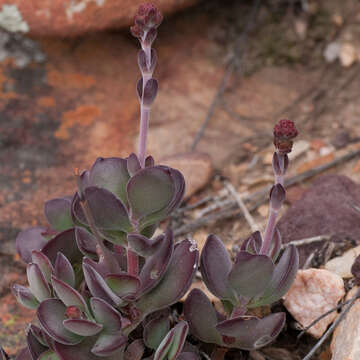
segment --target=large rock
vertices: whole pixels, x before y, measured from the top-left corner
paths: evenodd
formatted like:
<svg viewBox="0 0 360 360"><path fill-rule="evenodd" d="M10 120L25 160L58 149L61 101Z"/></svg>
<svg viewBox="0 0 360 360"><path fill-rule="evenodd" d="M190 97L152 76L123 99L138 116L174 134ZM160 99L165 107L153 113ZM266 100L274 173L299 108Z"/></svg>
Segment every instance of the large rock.
<svg viewBox="0 0 360 360"><path fill-rule="evenodd" d="M64 37L75 36L108 28L117 28L130 25L133 20L134 16L139 5L145 2L144 0L0 0L0 26L10 31L19 31L33 35L48 36L59 36ZM197 2L199 0L158 0L155 2L158 7L165 15L187 7Z"/></svg>
<svg viewBox="0 0 360 360"><path fill-rule="evenodd" d="M326 312L336 306L345 293L343 281L341 277L329 271L321 269L315 269L302 270L298 271L296 278L289 291L285 296L284 305L296 320L304 327L308 326L313 321ZM337 315L337 312L332 312L310 328L307 332L319 339L327 328L329 324L333 322Z"/></svg>
<svg viewBox="0 0 360 360"><path fill-rule="evenodd" d="M343 319L335 330L331 344L332 356L331 360L356 360L360 359L360 324L359 320L360 314L360 299L358 299L351 308L344 319ZM358 288L353 288L347 295L347 300L352 298L355 294Z"/></svg>
<svg viewBox="0 0 360 360"><path fill-rule="evenodd" d="M360 205L360 186L345 176L335 175L325 175L317 179L310 188L303 195L285 214L279 221L278 225L284 241L285 242L321 235L334 235L332 239L352 239L360 244L360 212L354 209L353 205ZM299 247L300 259L300 266L304 263L309 254L323 246L322 242L318 242Z"/></svg>

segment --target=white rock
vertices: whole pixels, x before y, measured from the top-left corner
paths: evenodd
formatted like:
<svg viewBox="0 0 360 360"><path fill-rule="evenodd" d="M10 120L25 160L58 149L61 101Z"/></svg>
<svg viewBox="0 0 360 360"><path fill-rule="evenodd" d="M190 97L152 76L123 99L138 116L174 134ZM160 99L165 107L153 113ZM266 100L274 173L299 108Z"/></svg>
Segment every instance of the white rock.
<svg viewBox="0 0 360 360"><path fill-rule="evenodd" d="M286 295L284 301L284 305L292 315L304 328L321 315L335 306L345 294L344 285L342 278L336 274L324 269L315 269L311 268L306 270L299 270L292 286ZM316 338L320 338L327 328L329 324L333 322L338 313L334 312L318 322L307 331Z"/></svg>
<svg viewBox="0 0 360 360"><path fill-rule="evenodd" d="M357 59L357 53L356 49L352 44L348 43L344 43L341 48L339 55L340 63L341 61L342 66L347 67L351 66Z"/></svg>
<svg viewBox="0 0 360 360"><path fill-rule="evenodd" d="M343 278L347 279L352 277L351 270L352 264L354 263L355 259L359 254L360 256L360 245L350 250L349 250L342 255L343 256L336 257L332 259L325 264L325 269L335 273Z"/></svg>
<svg viewBox="0 0 360 360"><path fill-rule="evenodd" d="M289 159L292 160L293 160L303 154L308 151L310 147L310 143L308 141L304 140L298 140L300 141L295 141L291 152L288 155Z"/></svg>
<svg viewBox="0 0 360 360"><path fill-rule="evenodd" d="M338 42L330 42L326 47L324 51L324 57L327 62L331 63L335 61L339 56L341 48L341 44Z"/></svg>
<svg viewBox="0 0 360 360"><path fill-rule="evenodd" d="M331 360L360 360L360 324L359 320L360 316L360 299L358 299L351 308L344 319L343 319L335 330L331 344L332 357ZM347 295L346 299L352 298L357 290L357 288L353 288Z"/></svg>

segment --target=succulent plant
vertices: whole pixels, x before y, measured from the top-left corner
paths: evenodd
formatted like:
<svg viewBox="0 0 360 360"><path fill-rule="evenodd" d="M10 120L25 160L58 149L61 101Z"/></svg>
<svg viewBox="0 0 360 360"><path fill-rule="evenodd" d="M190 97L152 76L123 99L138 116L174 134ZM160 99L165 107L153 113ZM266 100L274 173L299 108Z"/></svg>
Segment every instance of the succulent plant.
<svg viewBox="0 0 360 360"><path fill-rule="evenodd" d="M292 150L288 143L297 133L294 123L288 120L282 120L274 129L274 142L277 149L273 158L273 167L275 175L275 183L270 192L270 206L268 222L263 236L257 231L244 241L233 263L222 241L213 234L208 237L201 254L200 267L202 277L208 289L223 302L225 315L217 312L204 292L198 289L193 289L185 301L184 309L185 317L189 324L191 333L204 342L217 344L218 346L251 350L264 346L276 338L285 324L285 313L276 313L260 318L246 313L253 308L270 304L282 298L288 290L295 278L299 262L297 250L294 245L288 246L281 255L282 243L280 234L275 225L277 215L285 198L285 191L283 187L283 180L288 164L287 153ZM284 151L283 140L287 133L287 139L288 151Z"/></svg>
<svg viewBox="0 0 360 360"><path fill-rule="evenodd" d="M270 217L263 239L259 233L254 233L242 246L233 264L221 240L214 235L209 236L201 256L201 274L210 291L220 298L229 314L229 319L215 311L206 295L195 288L187 298L184 309L186 321L177 321L171 313L169 306L179 301L189 289L198 266L199 252L193 239L185 239L175 244L172 231L169 227L162 234L154 236L157 226L179 206L184 196L185 182L181 172L172 168L156 164L152 156L146 156L146 142L151 104L156 96L158 84L152 76L156 63L156 53L151 47L162 19L160 12L151 3L139 7L131 33L139 39L142 48L137 57L142 76L137 85L141 117L138 155L132 154L126 158L98 158L89 170L75 171L76 189L74 195L53 199L45 203L45 216L49 224L47 227L35 227L22 231L16 239L18 253L27 266L28 287L15 284L12 290L19 303L28 308L36 310L37 325L31 323L26 331L27 345L17 356L17 360L89 360L101 358L119 360L198 360L198 354L185 348L188 331L201 340L225 347L252 349L265 345L278 335L286 321L283 313L273 314L262 319L246 314L246 309L277 301L288 290L297 270L298 257L295 247L288 247L281 256L281 238L275 227L276 216L284 199L283 179L288 163L287 152L281 141L291 142L295 132L285 131L281 125L276 131L280 150L274 154L274 167L276 182L270 194ZM0 360L9 360L5 352L0 346Z"/></svg>

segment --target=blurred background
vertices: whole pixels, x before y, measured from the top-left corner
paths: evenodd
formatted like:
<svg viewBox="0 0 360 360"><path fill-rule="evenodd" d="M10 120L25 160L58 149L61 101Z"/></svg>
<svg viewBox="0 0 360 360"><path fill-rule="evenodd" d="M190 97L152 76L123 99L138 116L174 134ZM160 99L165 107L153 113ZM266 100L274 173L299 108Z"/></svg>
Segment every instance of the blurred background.
<svg viewBox="0 0 360 360"><path fill-rule="evenodd" d="M153 0L165 16L154 45L159 55L155 76L159 81L159 92L152 109L148 150L154 157L184 171L188 185L187 199L189 203L199 200L199 190L209 195L219 190L219 178L226 177L240 192L247 192L271 182L272 130L275 122L284 117L294 120L300 132L293 175L331 161L350 150L359 149L360 125L359 81L360 67L360 2L353 0ZM97 157L125 156L136 149L139 113L135 84L140 75L136 59L139 43L128 32L140 0L0 0L0 307L0 341L11 354L15 354L24 336L24 323L33 317L32 313L17 306L8 288L14 281L23 283L24 267L16 256L15 239L18 232L30 226L44 225L43 202L48 199L73 193L75 188L73 168L89 168ZM360 163L355 159L339 170L354 180L360 180ZM228 237L239 238L250 229L231 223L227 229ZM267 207L257 213L259 223L265 222ZM296 200L303 189L299 187L289 194Z"/></svg>

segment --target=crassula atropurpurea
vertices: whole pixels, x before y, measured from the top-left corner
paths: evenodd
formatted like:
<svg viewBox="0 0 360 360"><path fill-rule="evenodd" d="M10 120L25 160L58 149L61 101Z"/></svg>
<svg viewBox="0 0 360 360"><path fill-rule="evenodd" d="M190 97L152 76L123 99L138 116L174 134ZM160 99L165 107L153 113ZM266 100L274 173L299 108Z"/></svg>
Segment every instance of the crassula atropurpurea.
<svg viewBox="0 0 360 360"><path fill-rule="evenodd" d="M140 40L141 48L138 54L138 62L142 76L137 85L141 116L138 153L125 158L98 158L89 170L75 171L76 187L73 195L54 199L45 203L45 215L49 226L31 228L19 233L16 242L18 253L27 264L28 286L13 285L13 293L23 306L36 310L36 320L26 329L27 345L15 359L22 360L93 360L102 358L112 360L195 360L201 357L187 342L188 331L199 340L220 348L256 349L273 341L283 328L285 321L284 313L277 313L261 318L246 314L249 309L278 301L286 293L295 277L298 266L298 253L292 245L282 251L281 237L276 227L276 218L285 197L283 181L288 164L287 153L291 151L292 140L298 133L290 120L281 120L274 130L274 142L276 149L273 160L275 184L271 190L269 219L263 236L258 232L251 235L242 245L234 260L231 260L221 240L213 234L208 237L200 258L195 241L186 239L175 243L170 227L160 235L153 236L160 222L166 219L181 204L185 189L184 178L178 170L157 164L151 156L146 156L146 144L151 106L157 94L158 84L152 75L157 62L156 51L151 48L163 17L153 4L144 4L139 9L130 32ZM218 313L204 293L198 289L191 290L184 304L184 317L177 318L169 307L179 301L189 289L199 265L205 285L224 304L224 313ZM6 360L9 356L0 348L0 360Z"/></svg>

